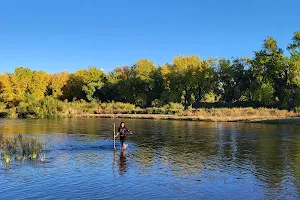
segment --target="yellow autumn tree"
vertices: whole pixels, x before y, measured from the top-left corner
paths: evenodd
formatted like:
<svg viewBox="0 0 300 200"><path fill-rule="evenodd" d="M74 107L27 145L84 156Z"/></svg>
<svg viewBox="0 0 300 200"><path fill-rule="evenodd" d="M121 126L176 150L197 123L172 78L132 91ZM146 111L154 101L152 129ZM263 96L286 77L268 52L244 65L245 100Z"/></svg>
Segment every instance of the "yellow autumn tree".
<svg viewBox="0 0 300 200"><path fill-rule="evenodd" d="M197 76L196 75L197 70L201 69L202 63L199 56L194 55L188 56L180 55L173 58L173 64L171 70L171 84L172 90L176 92L177 90L178 98L177 96L177 101L181 101L185 106L186 107L190 105L193 101L194 96L193 95L193 91L196 85Z"/></svg>
<svg viewBox="0 0 300 200"><path fill-rule="evenodd" d="M1 75L0 82L0 99L2 99L5 103L14 101L15 95L11 84L10 75L8 73L5 73Z"/></svg>
<svg viewBox="0 0 300 200"><path fill-rule="evenodd" d="M40 71L35 71L32 73L32 77L31 80L28 85L28 92L34 99L39 100L45 97L50 80L50 76L46 72Z"/></svg>
<svg viewBox="0 0 300 200"><path fill-rule="evenodd" d="M137 76L141 78L143 80L149 80L152 72L155 70L155 66L154 62L147 59L140 59L142 60L138 60L135 65L135 70L137 74Z"/></svg>
<svg viewBox="0 0 300 200"><path fill-rule="evenodd" d="M16 68L14 72L10 75L11 85L13 89L13 93L15 94L15 98L13 99L17 102L20 102L24 100L25 100L25 94L29 92L29 85L31 84L33 72L28 68L18 67L20 68Z"/></svg>
<svg viewBox="0 0 300 200"><path fill-rule="evenodd" d="M67 83L70 77L70 74L67 72L60 72L62 73L52 74L50 76L50 84L49 86L50 90L50 94L55 98L61 98L63 94L63 88Z"/></svg>

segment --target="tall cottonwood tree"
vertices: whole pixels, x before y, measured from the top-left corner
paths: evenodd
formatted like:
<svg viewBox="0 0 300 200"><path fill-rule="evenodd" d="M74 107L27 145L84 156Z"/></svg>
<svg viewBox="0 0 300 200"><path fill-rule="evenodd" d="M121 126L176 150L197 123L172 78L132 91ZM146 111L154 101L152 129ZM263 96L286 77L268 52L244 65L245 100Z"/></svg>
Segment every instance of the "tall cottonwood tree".
<svg viewBox="0 0 300 200"><path fill-rule="evenodd" d="M265 85L271 86L273 91L273 102L281 105L285 102L286 92L288 88L288 75L289 71L288 58L284 54L283 50L277 46L277 42L274 38L270 37L264 40L263 49L258 51L255 51L255 55L252 61L252 66L254 74L255 73L257 85L257 89Z"/></svg>
<svg viewBox="0 0 300 200"><path fill-rule="evenodd" d="M245 92L247 88L248 82L248 78L247 73L245 69L248 65L249 61L249 59L245 58L237 58L232 61L224 59L219 60L219 81L221 85L222 91L222 95L225 102L230 103L234 102L239 101L242 96Z"/></svg>

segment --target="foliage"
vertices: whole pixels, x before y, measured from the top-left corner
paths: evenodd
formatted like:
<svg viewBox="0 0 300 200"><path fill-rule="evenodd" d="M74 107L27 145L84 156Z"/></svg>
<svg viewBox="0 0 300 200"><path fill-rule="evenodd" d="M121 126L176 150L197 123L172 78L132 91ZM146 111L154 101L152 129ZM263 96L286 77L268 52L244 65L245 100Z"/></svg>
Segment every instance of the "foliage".
<svg viewBox="0 0 300 200"><path fill-rule="evenodd" d="M18 117L18 113L16 112L16 108L9 108L6 113L6 117L13 119L17 118Z"/></svg>
<svg viewBox="0 0 300 200"><path fill-rule="evenodd" d="M130 112L130 111L135 109L135 106L133 104L117 102L114 102L110 103L103 103L99 104L98 108L97 113L102 114L111 114L115 113L120 114L125 114Z"/></svg>
<svg viewBox="0 0 300 200"><path fill-rule="evenodd" d="M20 116L26 117L43 118L56 118L60 116L59 113L65 109L65 108L62 102L58 100L51 97L45 97L45 98L38 101L28 102L21 102L18 107L17 110Z"/></svg>
<svg viewBox="0 0 300 200"><path fill-rule="evenodd" d="M272 101L281 106L287 99L286 99L289 87L288 81L288 77L291 70L288 64L288 58L284 54L283 50L277 46L277 43L275 39L269 36L264 42L263 49L255 52L255 56L252 62L252 67L254 74L256 78L256 91L260 88L265 84L271 86L273 90L273 96Z"/></svg>
<svg viewBox="0 0 300 200"><path fill-rule="evenodd" d="M87 70L83 69L81 69L70 75L70 77L66 84L62 87L63 94L62 98L65 98L71 101L75 99L85 99L89 101L95 100L95 96L94 95L97 90L101 89L104 84L104 71L95 67L89 67Z"/></svg>
<svg viewBox="0 0 300 200"><path fill-rule="evenodd" d="M27 68L19 67L12 73L6 73L0 74L0 102L1 116L15 117L19 116L24 117L71 117L83 113L110 113L115 112L119 113L136 112L161 113L174 112L167 107L173 103L181 104L186 111L193 105L200 105L204 103L210 103L216 105L233 105L274 107L291 110L300 106L300 31L296 31L287 49L290 55L284 54L284 50L278 46L277 41L271 37L265 38L261 49L254 51L253 58L236 58L232 59L218 58L201 59L196 55L179 55L173 58L173 63L156 66L154 62L148 59L139 60L131 66L116 67L113 71L105 74L103 70L93 66L88 67L88 69L80 69L73 73L62 72L52 75L42 71L33 71Z"/></svg>
<svg viewBox="0 0 300 200"><path fill-rule="evenodd" d="M62 88L63 89L65 87L68 82L70 78L70 74L66 72L60 72L62 73L54 74L50 75L50 82L48 87L48 91L49 95L50 95L55 98L62 98L63 94Z"/></svg>
<svg viewBox="0 0 300 200"><path fill-rule="evenodd" d="M242 59L234 59L231 64L230 60L221 59L219 62L219 80L222 86L223 92L223 97L222 99L226 102L232 102L239 101L242 95L244 94L247 87L247 81L246 66L247 66L249 61L246 57Z"/></svg>

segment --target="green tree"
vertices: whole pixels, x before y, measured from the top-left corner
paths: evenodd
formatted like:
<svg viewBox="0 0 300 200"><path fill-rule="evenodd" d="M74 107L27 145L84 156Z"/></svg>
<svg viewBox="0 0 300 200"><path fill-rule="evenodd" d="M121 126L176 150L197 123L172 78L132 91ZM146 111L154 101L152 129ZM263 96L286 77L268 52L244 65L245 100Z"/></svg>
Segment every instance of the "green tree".
<svg viewBox="0 0 300 200"><path fill-rule="evenodd" d="M196 74L197 70L202 70L202 63L199 56L191 55L193 56L187 56L179 55L173 59L173 64L171 68L171 72L170 77L171 81L171 89L175 91L177 90L179 92L177 93L181 95L181 101L185 107L186 108L194 102L195 97L194 93L197 83L197 78Z"/></svg>
<svg viewBox="0 0 300 200"><path fill-rule="evenodd" d="M112 101L110 100L119 101L130 103L134 103L133 93L132 92L130 87L131 87L130 79L134 77L135 77L134 69L132 67L124 66L122 67L117 67L114 71L109 73L106 77L106 86L102 89L102 93L103 93L107 100Z"/></svg>
<svg viewBox="0 0 300 200"><path fill-rule="evenodd" d="M269 36L264 42L263 49L259 51L255 51L255 56L252 62L252 66L253 78L257 80L254 81L256 85L255 91L256 90L261 87L263 83L268 85L272 85L274 93L273 94L273 101L278 103L278 105L283 106L287 101L286 97L288 86L288 77L289 69L288 58L284 54L282 49L278 47L275 39Z"/></svg>
<svg viewBox="0 0 300 200"><path fill-rule="evenodd" d="M161 67L160 68L160 72L162 76L164 83L165 86L160 98L160 101L164 104L166 104L172 102L181 102L181 98L180 100L181 95L181 91L178 91L176 87L178 87L176 84L176 79L172 76L174 73L172 70L172 65L168 64L166 64Z"/></svg>
<svg viewBox="0 0 300 200"><path fill-rule="evenodd" d="M293 56L299 56L300 54L300 31L296 31L295 33L294 31L294 35L292 39L292 43L288 45L288 48L287 49L292 52Z"/></svg>
<svg viewBox="0 0 300 200"><path fill-rule="evenodd" d="M101 89L101 88L104 84L104 71L95 67L89 67L87 70L83 69L81 69L77 71L73 74L71 74L70 78L67 83L63 88L64 99L65 98L66 98L70 100L77 99L86 99L89 101L91 101L98 97L94 95L96 91Z"/></svg>
<svg viewBox="0 0 300 200"><path fill-rule="evenodd" d="M162 68L160 67L158 67L152 74L151 76L152 82L151 90L149 92L149 96L148 94L151 103L155 100L161 100L162 95L165 90L166 86L164 78L163 79Z"/></svg>
<svg viewBox="0 0 300 200"><path fill-rule="evenodd" d="M298 31L294 33L294 37L292 39L292 43L288 45L288 49L291 55L289 61L290 70L289 73L290 93L289 94L292 99L292 106L300 106L300 31Z"/></svg>
<svg viewBox="0 0 300 200"><path fill-rule="evenodd" d="M247 87L247 83L248 83L245 69L249 62L250 61L246 58L240 58L242 59L237 58L232 61L224 59L219 60L219 81L222 87L224 101L228 103L231 102L239 101L242 95L244 94Z"/></svg>
<svg viewBox="0 0 300 200"><path fill-rule="evenodd" d="M203 60L200 66L202 67L199 67L195 68L196 72L195 74L196 78L195 83L195 92L194 90L195 96L195 101L198 102L202 101L203 98L208 94L212 95L218 86L218 82L217 78L218 78L217 74L215 70L216 64L216 59L209 59L207 60Z"/></svg>
<svg viewBox="0 0 300 200"><path fill-rule="evenodd" d="M133 83L133 87L140 87L142 88L136 88L136 94L133 94L135 97L136 104L140 106L150 106L153 99L153 93L155 93L155 85L153 77L155 72L157 71L154 62L147 59L142 59L137 61L133 68L135 75L135 79L136 83L132 82Z"/></svg>

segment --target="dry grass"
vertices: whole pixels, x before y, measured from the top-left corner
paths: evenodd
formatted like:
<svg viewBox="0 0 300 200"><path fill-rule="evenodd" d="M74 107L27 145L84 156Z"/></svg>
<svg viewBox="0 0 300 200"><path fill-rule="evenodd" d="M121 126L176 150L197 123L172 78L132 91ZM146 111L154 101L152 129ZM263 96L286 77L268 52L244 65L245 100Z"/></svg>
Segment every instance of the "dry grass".
<svg viewBox="0 0 300 200"><path fill-rule="evenodd" d="M292 124L296 125L300 125L300 118L288 118L284 119L277 119L261 120L254 120L250 122L255 123L273 124L287 124L291 125Z"/></svg>
<svg viewBox="0 0 300 200"><path fill-rule="evenodd" d="M250 121L256 119L256 120L263 119L273 119L284 118L299 117L299 113L292 112L285 110L272 109L264 108L259 108L255 109L250 107L248 108L221 108L203 109L199 109L191 111L186 111L178 115L183 116L190 118L198 118L203 120L216 121Z"/></svg>
<svg viewBox="0 0 300 200"><path fill-rule="evenodd" d="M127 118L150 119L167 119L184 120L207 121L257 121L265 120L284 119L299 117L300 115L299 113L291 112L284 110L261 108L256 109L252 108L214 108L210 109L201 109L186 111L171 115L163 114L93 114L79 115L82 117L91 117L114 118Z"/></svg>
<svg viewBox="0 0 300 200"><path fill-rule="evenodd" d="M135 106L133 104L117 102L114 102L110 103L102 103L98 105L98 109L97 109L96 113L107 114L125 113L129 113L130 111L135 109Z"/></svg>

